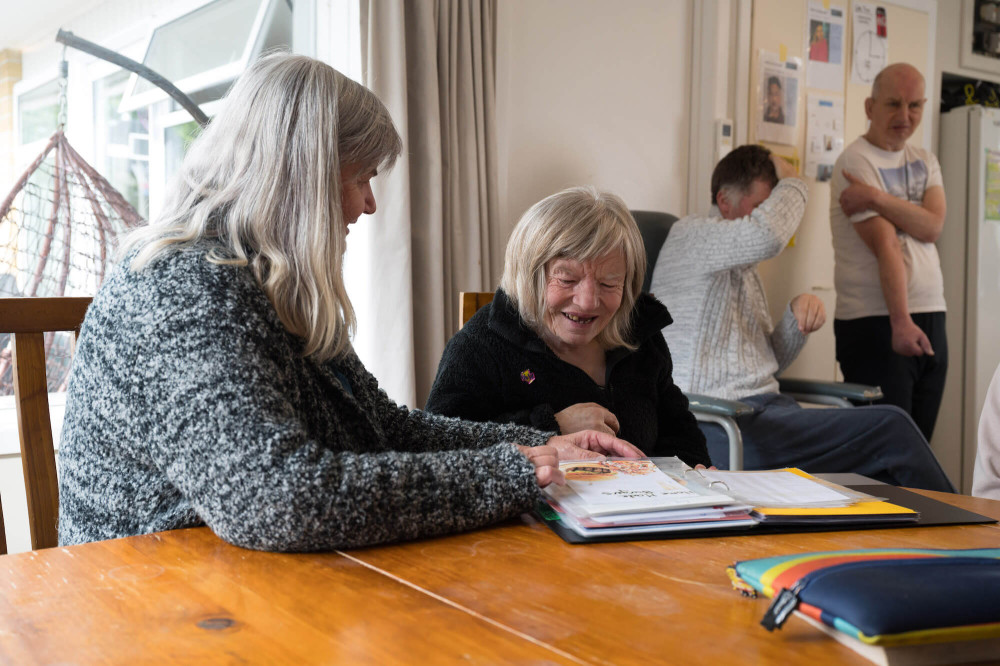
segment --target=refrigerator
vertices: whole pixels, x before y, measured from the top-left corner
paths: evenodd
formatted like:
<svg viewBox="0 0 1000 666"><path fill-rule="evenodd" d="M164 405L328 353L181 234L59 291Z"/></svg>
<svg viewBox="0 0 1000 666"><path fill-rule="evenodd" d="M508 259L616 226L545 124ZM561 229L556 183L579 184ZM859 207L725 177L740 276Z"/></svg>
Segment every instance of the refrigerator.
<svg viewBox="0 0 1000 666"><path fill-rule="evenodd" d="M978 424L988 387L1000 360L1000 109L966 105L941 114L939 154L947 204L947 214L942 233L937 244L942 266L945 293L949 364L944 396L931 445L948 475L964 493L970 492L977 442Z"/></svg>

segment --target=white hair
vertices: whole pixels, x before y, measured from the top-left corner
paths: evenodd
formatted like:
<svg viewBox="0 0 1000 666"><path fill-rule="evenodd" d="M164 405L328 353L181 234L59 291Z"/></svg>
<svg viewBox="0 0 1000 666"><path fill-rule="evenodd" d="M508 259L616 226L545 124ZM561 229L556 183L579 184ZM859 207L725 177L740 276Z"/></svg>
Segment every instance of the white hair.
<svg viewBox="0 0 1000 666"><path fill-rule="evenodd" d="M596 340L606 349L619 347L636 348L630 340L633 307L642 290L647 260L640 231L624 201L618 196L589 187L574 187L549 196L533 205L519 220L507 244L501 287L518 310L520 317L539 335L544 329L546 273L546 265L554 258L567 258L582 262L599 259L614 252L622 252L626 270L622 299L618 310Z"/></svg>

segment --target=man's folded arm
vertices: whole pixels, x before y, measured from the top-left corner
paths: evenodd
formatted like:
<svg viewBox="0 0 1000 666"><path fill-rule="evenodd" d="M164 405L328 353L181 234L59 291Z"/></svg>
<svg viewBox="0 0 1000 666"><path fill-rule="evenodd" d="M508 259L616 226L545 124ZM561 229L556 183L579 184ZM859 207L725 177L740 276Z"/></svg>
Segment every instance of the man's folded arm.
<svg viewBox="0 0 1000 666"><path fill-rule="evenodd" d="M929 243L936 242L941 233L946 213L946 202L943 186L934 186L926 191L921 204L914 204L882 191L872 208L895 226L919 241Z"/></svg>

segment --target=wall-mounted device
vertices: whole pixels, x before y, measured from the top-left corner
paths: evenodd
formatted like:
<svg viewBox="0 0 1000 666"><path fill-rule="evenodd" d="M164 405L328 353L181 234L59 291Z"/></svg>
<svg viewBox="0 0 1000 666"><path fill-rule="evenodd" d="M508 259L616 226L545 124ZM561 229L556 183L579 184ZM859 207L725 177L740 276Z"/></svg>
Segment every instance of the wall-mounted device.
<svg viewBox="0 0 1000 666"><path fill-rule="evenodd" d="M733 122L729 119L717 119L715 123L715 164L724 157L733 149L734 133Z"/></svg>

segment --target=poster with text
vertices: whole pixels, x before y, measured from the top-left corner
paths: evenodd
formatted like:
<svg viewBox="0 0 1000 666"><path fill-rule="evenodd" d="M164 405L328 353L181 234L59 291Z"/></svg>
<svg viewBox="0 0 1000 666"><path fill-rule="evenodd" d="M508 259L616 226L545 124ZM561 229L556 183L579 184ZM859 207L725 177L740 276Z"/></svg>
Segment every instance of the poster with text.
<svg viewBox="0 0 1000 666"><path fill-rule="evenodd" d="M986 148L986 168L984 200L984 219L996 221L1000 221L1000 152Z"/></svg>
<svg viewBox="0 0 1000 666"><path fill-rule="evenodd" d="M797 58L781 61L779 55L761 50L760 55L760 70L757 100L758 115L757 132L757 140L793 145L795 141L799 93L802 77L802 67L801 60Z"/></svg>
<svg viewBox="0 0 1000 666"><path fill-rule="evenodd" d="M842 93L844 88L844 32L845 24L844 9L836 7L824 7L824 3L810 2L806 23L807 62L806 67L806 82L808 87L829 90Z"/></svg>
<svg viewBox="0 0 1000 666"><path fill-rule="evenodd" d="M885 7L856 1L852 5L853 26L853 38L851 82L859 84L871 84L876 76L888 63L888 40L887 35L888 27Z"/></svg>
<svg viewBox="0 0 1000 666"><path fill-rule="evenodd" d="M834 164L844 148L844 98L823 95L809 94L807 98L806 176L815 178L819 182L829 181L832 176Z"/></svg>

